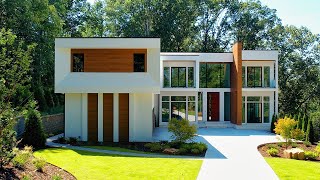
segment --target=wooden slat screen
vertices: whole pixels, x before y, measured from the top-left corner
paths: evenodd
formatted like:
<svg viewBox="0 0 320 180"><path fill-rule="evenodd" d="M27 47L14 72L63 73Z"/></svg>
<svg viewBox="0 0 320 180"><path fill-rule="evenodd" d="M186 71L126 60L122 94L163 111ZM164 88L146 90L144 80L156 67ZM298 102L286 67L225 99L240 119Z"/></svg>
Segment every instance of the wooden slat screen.
<svg viewBox="0 0 320 180"><path fill-rule="evenodd" d="M120 93L119 96L119 142L128 142L129 140L129 94L127 93Z"/></svg>
<svg viewBox="0 0 320 180"><path fill-rule="evenodd" d="M98 94L96 93L88 93L88 141L93 142L97 142L98 138Z"/></svg>

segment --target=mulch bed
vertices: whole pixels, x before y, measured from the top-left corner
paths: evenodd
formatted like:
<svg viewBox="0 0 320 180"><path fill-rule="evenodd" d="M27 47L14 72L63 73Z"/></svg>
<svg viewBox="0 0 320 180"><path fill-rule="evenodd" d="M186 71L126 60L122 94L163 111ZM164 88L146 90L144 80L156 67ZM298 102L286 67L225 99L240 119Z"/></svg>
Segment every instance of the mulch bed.
<svg viewBox="0 0 320 180"><path fill-rule="evenodd" d="M17 168L14 167L10 164L4 167L4 169L0 169L0 179L11 180L16 180L25 178L35 180L52 180L54 176L55 177L59 177L64 180L74 180L76 179L73 175L62 169L58 167L51 164L47 163L43 169L43 172L36 171L32 163L27 163L25 168L21 169Z"/></svg>
<svg viewBox="0 0 320 180"><path fill-rule="evenodd" d="M278 146L278 149L279 150L278 157L282 158L286 158L284 156L284 150L286 150L285 145L284 147L284 143L283 146L279 146L278 145L278 143L267 143L267 144L263 144L259 146L258 145L258 149L260 153L263 157L273 157L271 156L267 153L268 148L267 145L269 144L273 144L273 145ZM315 151L315 149L316 145L312 145L309 147L306 146L302 143L297 143L298 146L295 148L299 148L305 151ZM320 163L320 157L318 157L315 161ZM292 146L288 146L287 150L288 149L294 148Z"/></svg>

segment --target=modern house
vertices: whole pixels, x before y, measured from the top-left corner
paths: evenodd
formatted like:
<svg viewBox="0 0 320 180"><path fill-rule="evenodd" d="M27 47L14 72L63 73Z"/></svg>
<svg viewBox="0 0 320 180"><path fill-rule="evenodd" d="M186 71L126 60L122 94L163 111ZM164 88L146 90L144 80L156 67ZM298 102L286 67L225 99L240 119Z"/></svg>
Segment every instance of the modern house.
<svg viewBox="0 0 320 180"><path fill-rule="evenodd" d="M140 141L151 141L153 129L159 126L166 126L170 118L186 119L200 127L227 127L257 129L266 129L270 127L272 115L278 112L278 51L242 50L242 43L236 43L233 48L233 52L227 53L160 53L160 38L57 38L55 42L55 93L65 93L65 137L78 137L84 141L115 142Z"/></svg>

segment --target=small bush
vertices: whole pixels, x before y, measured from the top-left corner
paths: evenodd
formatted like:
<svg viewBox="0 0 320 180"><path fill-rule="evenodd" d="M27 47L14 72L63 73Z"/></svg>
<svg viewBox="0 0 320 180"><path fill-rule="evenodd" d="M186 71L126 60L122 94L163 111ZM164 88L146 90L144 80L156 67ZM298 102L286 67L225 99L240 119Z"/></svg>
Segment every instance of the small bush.
<svg viewBox="0 0 320 180"><path fill-rule="evenodd" d="M282 119L277 120L275 131L278 135L279 134L285 139L285 143L286 147L287 148L290 143L291 138L292 139L295 139L302 140L304 136L304 132L302 130L298 129L296 129L297 122L293 119L287 118L286 117Z"/></svg>
<svg viewBox="0 0 320 180"><path fill-rule="evenodd" d="M31 175L23 175L22 180L31 180L33 179L29 176Z"/></svg>
<svg viewBox="0 0 320 180"><path fill-rule="evenodd" d="M184 148L180 148L178 151L179 154L183 155L188 153L188 150Z"/></svg>
<svg viewBox="0 0 320 180"><path fill-rule="evenodd" d="M317 147L316 145L315 151L319 153L320 155L320 142L318 142Z"/></svg>
<svg viewBox="0 0 320 180"><path fill-rule="evenodd" d="M201 142L199 143L193 143L192 145L192 149L198 149L200 153L202 153L207 150L207 145Z"/></svg>
<svg viewBox="0 0 320 180"><path fill-rule="evenodd" d="M172 133L173 133L172 138L177 142L185 142L193 139L197 131L197 129L195 125L190 125L189 121L185 119L183 119L179 120L175 118L171 119L170 120L168 126L168 131Z"/></svg>
<svg viewBox="0 0 320 180"><path fill-rule="evenodd" d="M192 146L193 145L189 143L185 143L181 145L181 148L185 149L189 152L191 152Z"/></svg>
<svg viewBox="0 0 320 180"><path fill-rule="evenodd" d="M305 151L305 159L310 160L316 160L319 155L317 152L309 151Z"/></svg>
<svg viewBox="0 0 320 180"><path fill-rule="evenodd" d="M266 145L267 149L275 148L273 149L279 149L278 145L279 147L279 145L272 144L268 144Z"/></svg>
<svg viewBox="0 0 320 180"><path fill-rule="evenodd" d="M34 109L30 109L27 114L25 124L25 128L23 136L23 142L24 144L32 146L36 148L40 148L45 146L46 139L45 138L44 130L42 124L41 116L39 112L38 111Z"/></svg>
<svg viewBox="0 0 320 180"><path fill-rule="evenodd" d="M276 144L280 147L285 147L285 143L283 142L279 142Z"/></svg>
<svg viewBox="0 0 320 180"><path fill-rule="evenodd" d="M298 147L298 144L296 142L292 142L291 145L292 148L294 148Z"/></svg>
<svg viewBox="0 0 320 180"><path fill-rule="evenodd" d="M278 155L279 151L279 150L275 148L271 148L267 150L267 152L270 156L274 157Z"/></svg>
<svg viewBox="0 0 320 180"><path fill-rule="evenodd" d="M200 153L199 149L191 149L191 153L194 154L200 154Z"/></svg>
<svg viewBox="0 0 320 180"><path fill-rule="evenodd" d="M163 149L161 145L159 144L161 143L148 143L143 146L147 148L151 150L150 151L154 152L158 152L162 150Z"/></svg>
<svg viewBox="0 0 320 180"><path fill-rule="evenodd" d="M34 158L33 161L34 166L36 167L37 171L42 172L44 167L46 164L46 162L44 158Z"/></svg>
<svg viewBox="0 0 320 180"><path fill-rule="evenodd" d="M52 178L52 180L62 180L62 178L58 175L54 175Z"/></svg>
<svg viewBox="0 0 320 180"><path fill-rule="evenodd" d="M306 147L310 147L311 145L312 144L308 141L304 141L303 143Z"/></svg>
<svg viewBox="0 0 320 180"><path fill-rule="evenodd" d="M65 144L66 142L66 141L65 137L58 137L57 141L59 142L57 143Z"/></svg>
<svg viewBox="0 0 320 180"><path fill-rule="evenodd" d="M29 160L32 154L30 152L23 150L21 150L21 152L20 150L12 160L13 165L18 168L24 168L26 164Z"/></svg>
<svg viewBox="0 0 320 180"><path fill-rule="evenodd" d="M69 137L71 138L67 138L66 140L68 144L72 145L76 145L78 143L78 139L75 137Z"/></svg>
<svg viewBox="0 0 320 180"><path fill-rule="evenodd" d="M277 117L278 119L277 115L274 114L272 117L271 126L270 125L271 130L270 128L271 132L271 133L275 133L275 129L274 131L275 127L275 123L277 122Z"/></svg>

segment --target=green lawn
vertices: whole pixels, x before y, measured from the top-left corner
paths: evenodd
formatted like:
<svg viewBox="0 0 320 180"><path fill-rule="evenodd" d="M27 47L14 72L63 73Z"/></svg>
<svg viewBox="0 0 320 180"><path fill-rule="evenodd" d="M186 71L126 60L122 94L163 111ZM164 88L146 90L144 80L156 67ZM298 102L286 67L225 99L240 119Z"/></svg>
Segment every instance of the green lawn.
<svg viewBox="0 0 320 180"><path fill-rule="evenodd" d="M40 150L33 153L37 157L44 157L49 162L66 170L74 175L78 179L130 179L196 179L202 163L202 160L191 160L167 158L157 158L135 157L118 156L100 153L96 153L84 151L73 150L62 148L50 148L48 149Z"/></svg>
<svg viewBox="0 0 320 180"><path fill-rule="evenodd" d="M318 162L314 162L298 160L289 159L277 158L265 158L268 163L278 176L281 180L287 180L285 179L292 180L300 180L304 179L309 180L319 180L320 178L320 163Z"/></svg>
<svg viewBox="0 0 320 180"><path fill-rule="evenodd" d="M117 151L124 152L140 153L147 154L151 152L148 152L140 151L128 149L119 147L105 146L81 146L84 147L96 149L107 150Z"/></svg>

